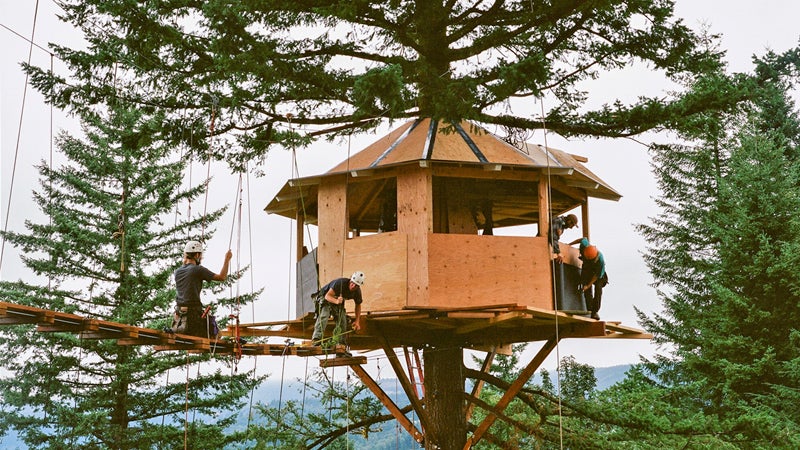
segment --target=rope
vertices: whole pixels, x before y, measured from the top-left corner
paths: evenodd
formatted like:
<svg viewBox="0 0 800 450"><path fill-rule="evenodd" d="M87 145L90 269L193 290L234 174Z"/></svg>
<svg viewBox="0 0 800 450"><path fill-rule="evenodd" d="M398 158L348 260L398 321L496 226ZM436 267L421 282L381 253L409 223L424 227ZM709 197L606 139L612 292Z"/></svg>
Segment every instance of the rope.
<svg viewBox="0 0 800 450"><path fill-rule="evenodd" d="M241 269L241 234L243 201L243 174L239 172L236 196L235 202L239 204L234 209L234 214L229 241L229 249L232 245L234 229L236 229L237 242L236 243L236 273L239 273ZM238 363L241 359L243 353L243 349L241 341L240 322L241 301L240 288L240 281L237 277L236 283L235 298L235 305L232 305L231 313L229 315L229 319L235 320L234 345L234 352L233 356L234 362L234 372L238 374Z"/></svg>
<svg viewBox="0 0 800 450"><path fill-rule="evenodd" d="M186 350L186 371L185 394L185 403L184 426L184 450L188 450L188 422L189 400L189 391L190 373L189 354Z"/></svg>
<svg viewBox="0 0 800 450"><path fill-rule="evenodd" d="M212 97L211 118L209 132L209 143L207 153L207 170L205 184L205 193L203 214L201 224L201 242L204 241L205 231L207 212L210 182L211 163L214 140L214 133L216 113L217 97Z"/></svg>
<svg viewBox="0 0 800 450"><path fill-rule="evenodd" d="M26 102L29 78L29 74L26 72L24 85L16 139L14 157L12 168L11 180L9 189L6 212L4 221L2 242L0 244L0 270L2 265L6 240L5 234L8 230L8 225L12 203L12 196L16 175L16 171L19 153L22 128L24 113ZM34 42L33 44L38 16L39 1L37 0L35 6L34 17L32 26L27 65L31 64Z"/></svg>
<svg viewBox="0 0 800 450"><path fill-rule="evenodd" d="M52 211L52 195L53 189L52 184L53 162L54 148L53 150L54 138L54 121L53 117L54 107L52 102L49 111L49 140L48 179L48 224L51 228L53 224ZM50 75L54 76L54 59L52 53L50 56ZM48 292L51 292L52 286L52 274L48 273ZM51 97L53 94L54 88L51 84Z"/></svg>
<svg viewBox="0 0 800 450"><path fill-rule="evenodd" d="M557 375L556 380L556 385L558 404L559 434L559 444L561 449L563 449L563 424L561 408L561 366L558 312L556 299L554 298L554 306L556 350ZM547 187L548 209L548 218L552 219L552 192L550 159L549 148L547 138L547 131L543 101L540 96L541 115L544 145L545 145L545 154L547 162ZM556 289L555 270L555 260L551 260L551 273L553 292L557 293ZM552 223L549 223L550 228L548 235L552 232Z"/></svg>
<svg viewBox="0 0 800 450"><path fill-rule="evenodd" d="M252 221L250 194L250 183L249 170L247 170L247 166L245 166L246 173L247 195L248 200L247 205L248 231L248 239L250 262L250 294L251 296L255 293L254 279L252 274L254 273L253 256ZM255 384L257 369L258 355L254 355L253 373L253 382L249 402L247 427L246 428L246 435L249 437L250 426L252 417ZM255 301L251 301L251 317L255 318ZM238 322L237 324L237 333L239 329ZM237 341L239 340L239 336L237 336Z"/></svg>

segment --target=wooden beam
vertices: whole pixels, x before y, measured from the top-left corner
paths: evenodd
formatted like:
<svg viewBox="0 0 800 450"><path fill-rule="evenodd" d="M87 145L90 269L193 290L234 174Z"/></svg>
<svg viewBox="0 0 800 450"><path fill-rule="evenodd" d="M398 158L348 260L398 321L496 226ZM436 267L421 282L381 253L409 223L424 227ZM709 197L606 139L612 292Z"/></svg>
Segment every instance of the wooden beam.
<svg viewBox="0 0 800 450"><path fill-rule="evenodd" d="M582 235L587 238L591 242L590 236L589 207L588 202L588 198L581 204L582 226Z"/></svg>
<svg viewBox="0 0 800 450"><path fill-rule="evenodd" d="M388 360L394 371L400 384L403 388L406 395L419 418L421 427L423 430L428 428L429 419L427 413L422 404L415 394L415 388L411 383L397 356L385 337L381 335L381 343Z"/></svg>
<svg viewBox="0 0 800 450"><path fill-rule="evenodd" d="M304 245L304 235L305 215L305 211L303 205L299 202L296 215L296 262L298 262L305 256L303 251Z"/></svg>
<svg viewBox="0 0 800 450"><path fill-rule="evenodd" d="M334 358L320 360L320 367L326 368L330 367L349 366L352 368L358 367L362 364L366 364L367 360L366 356L350 356L350 357L338 355Z"/></svg>
<svg viewBox="0 0 800 450"><path fill-rule="evenodd" d="M549 339L526 367L521 371L519 375L495 406L495 411L502 413L505 409L524 386L546 358L557 345L559 338L554 336ZM482 436L494 422L498 416L494 412L490 412L478 426L472 436L468 439L464 449L469 449L480 440Z"/></svg>
<svg viewBox="0 0 800 450"><path fill-rule="evenodd" d="M497 353L495 349L491 350L493 351L488 352L481 367L480 371L484 373L488 373L491 368L492 363ZM470 395L472 398L476 398L480 395L483 386L485 382L482 380L477 380L475 385L473 387ZM468 423L474 410L475 405L473 402L469 402L466 408L465 415Z"/></svg>
<svg viewBox="0 0 800 450"><path fill-rule="evenodd" d="M499 314L494 317L485 320L475 321L475 323L470 324L459 327L454 330L455 334L465 334L474 331L490 327L506 321L521 318L526 318L527 314L520 312L509 312L507 313Z"/></svg>
<svg viewBox="0 0 800 450"><path fill-rule="evenodd" d="M548 178L542 178L538 184L539 221L538 224L538 236L542 237L546 237L549 235L551 218L550 215L550 186Z"/></svg>
<svg viewBox="0 0 800 450"><path fill-rule="evenodd" d="M403 413L375 380L371 378L367 372L359 365L351 366L352 369L365 385L367 386L398 422L412 437L417 442L421 444L424 439L423 435Z"/></svg>
<svg viewBox="0 0 800 450"><path fill-rule="evenodd" d="M37 324L37 332L65 332L76 333L96 331L98 330L98 321L94 319L83 319L79 322L67 322L56 320L51 324Z"/></svg>

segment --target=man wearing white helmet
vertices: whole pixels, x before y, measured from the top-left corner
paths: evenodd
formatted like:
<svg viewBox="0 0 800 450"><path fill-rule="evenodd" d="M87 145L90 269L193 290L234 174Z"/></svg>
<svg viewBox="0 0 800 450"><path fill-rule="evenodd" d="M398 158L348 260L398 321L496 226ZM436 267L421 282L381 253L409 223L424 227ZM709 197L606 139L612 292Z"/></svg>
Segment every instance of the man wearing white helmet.
<svg viewBox="0 0 800 450"><path fill-rule="evenodd" d="M355 320L352 327L356 331L360 329L360 321L362 297L361 289L365 279L365 274L360 271L355 271L350 278L338 278L323 286L317 293L316 304L317 315L312 338L313 345L318 346L322 345L323 335L329 319L333 317L335 321L335 328L329 344L325 347L347 342L344 334L347 330L347 318L345 310L344 301L351 298L355 303Z"/></svg>
<svg viewBox="0 0 800 450"><path fill-rule="evenodd" d="M223 281L227 278L232 251L228 250L225 256L223 266L218 274L201 265L203 250L202 244L198 241L190 240L185 244L183 256L183 265L174 271L174 277L176 285L176 305L175 320L173 324L173 331L180 333L190 334L205 337L211 337L205 320L201 317L203 313L203 306L200 296L204 281Z"/></svg>

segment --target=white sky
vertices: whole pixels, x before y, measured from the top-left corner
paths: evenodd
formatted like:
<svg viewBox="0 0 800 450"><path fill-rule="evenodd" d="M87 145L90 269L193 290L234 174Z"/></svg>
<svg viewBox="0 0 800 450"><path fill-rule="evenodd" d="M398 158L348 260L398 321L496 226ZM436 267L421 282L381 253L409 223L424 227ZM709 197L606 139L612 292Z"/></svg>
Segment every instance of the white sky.
<svg viewBox="0 0 800 450"><path fill-rule="evenodd" d="M650 313L661 309L640 254L646 243L633 229L656 214L653 198L657 193L645 146L630 140L564 140L549 134L547 145L590 158L587 166L623 195L621 202L595 201L591 203L592 238L605 254L611 283L605 290L601 317L637 327L634 305ZM36 216L31 201L31 191L38 177L33 165L49 157L50 109L39 94L26 86L18 62L28 60L29 43L9 30L30 38L36 3L32 1L0 0L0 145L0 227L4 225L9 210L8 229L22 231L25 219L46 220ZM293 177L291 152L273 148L268 157L263 178L249 177L250 192L244 194L245 222L242 233L242 251L234 250L242 265L252 262L255 281L245 278L239 289L249 291L251 284L266 290L253 309L247 308L241 315L243 322L281 320L294 315L293 241L294 223L281 217L266 215L262 210L287 179ZM676 14L692 27L708 26L712 32L720 33L731 71L751 71L751 56L769 49L781 52L799 44L796 20L800 15L800 2L768 0L761 1L677 0ZM657 349L648 341L575 339L563 341L542 367L555 368L557 358L572 355L580 362L600 367L637 362L639 355L652 356ZM301 177L322 173L349 155L363 148L387 131L385 130L334 145L323 143L298 151L297 164ZM643 70L622 71L595 84L592 92L602 92L603 100L659 92L669 89L659 78ZM56 19L57 7L51 0L40 1L34 42L45 48L50 43L74 45L80 40L76 32ZM257 365L259 373L271 373L273 379L280 378L283 368L287 379L302 376L307 362L301 358L288 358L284 368L278 358L243 359L242 370ZM215 166L208 208L234 204L237 180L222 166ZM217 271L228 244L233 219L230 210L219 224L216 238L209 242L204 264ZM27 276L15 249L6 244L0 276L7 281ZM57 110L53 112L53 129L76 129L75 121ZM49 54L39 49L32 50L32 63L47 68L51 63ZM579 236L579 230L568 230L561 241L568 242ZM195 183L206 174L203 165L193 169ZM8 203L12 172L16 166L10 210ZM65 74L64 64L54 59L55 72ZM662 137L641 135L638 139L646 143ZM385 357L380 362L385 377L390 375ZM541 105L531 104L529 115L537 115ZM542 133L537 133L530 142L544 143ZM365 301L369 301L368 283L365 289ZM317 367L316 361L309 361L309 368ZM530 353L540 347L534 342ZM370 371L376 376L375 362ZM195 213L203 206L193 205Z"/></svg>

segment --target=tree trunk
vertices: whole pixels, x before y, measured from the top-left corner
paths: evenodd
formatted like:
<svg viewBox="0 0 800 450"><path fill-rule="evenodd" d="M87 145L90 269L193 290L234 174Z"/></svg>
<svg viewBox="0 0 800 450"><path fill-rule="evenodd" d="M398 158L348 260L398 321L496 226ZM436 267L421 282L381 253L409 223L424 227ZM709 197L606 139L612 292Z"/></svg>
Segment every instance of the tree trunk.
<svg viewBox="0 0 800 450"><path fill-rule="evenodd" d="M434 449L445 450L462 450L466 442L467 427L464 411L464 383L463 348L454 348L426 348L423 353L424 365L425 408L428 414L430 429L425 430L425 448L430 450Z"/></svg>

